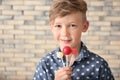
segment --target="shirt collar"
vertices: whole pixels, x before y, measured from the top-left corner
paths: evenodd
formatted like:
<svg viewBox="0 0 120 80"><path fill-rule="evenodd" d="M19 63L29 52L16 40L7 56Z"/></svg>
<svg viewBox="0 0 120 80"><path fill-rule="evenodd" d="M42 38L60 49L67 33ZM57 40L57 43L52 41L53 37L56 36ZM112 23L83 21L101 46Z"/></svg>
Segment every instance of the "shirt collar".
<svg viewBox="0 0 120 80"><path fill-rule="evenodd" d="M81 61L81 60L89 57L89 51L83 42L81 42L81 49L78 57L76 61Z"/></svg>

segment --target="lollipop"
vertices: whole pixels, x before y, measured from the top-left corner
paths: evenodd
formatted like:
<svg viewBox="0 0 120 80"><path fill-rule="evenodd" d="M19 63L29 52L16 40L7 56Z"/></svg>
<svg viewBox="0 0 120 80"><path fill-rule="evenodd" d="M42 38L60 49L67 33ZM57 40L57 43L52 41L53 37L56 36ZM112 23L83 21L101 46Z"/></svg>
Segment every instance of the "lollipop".
<svg viewBox="0 0 120 80"><path fill-rule="evenodd" d="M65 55L67 55L71 54L72 50L69 46L65 46L63 49L64 56Z"/></svg>
<svg viewBox="0 0 120 80"><path fill-rule="evenodd" d="M72 63L74 62L72 60L71 62L71 58L69 63L68 57L72 54L74 54L76 53L76 49L73 49L68 46L66 46L63 48L63 52L66 57L66 66L68 66ZM72 55L72 56L73 56L74 55Z"/></svg>
<svg viewBox="0 0 120 80"><path fill-rule="evenodd" d="M57 56L58 58L62 58L63 57L63 53L62 52L58 52Z"/></svg>
<svg viewBox="0 0 120 80"><path fill-rule="evenodd" d="M58 52L57 55L57 57L61 59L63 66L65 66L64 62L63 61L63 53L62 52Z"/></svg>

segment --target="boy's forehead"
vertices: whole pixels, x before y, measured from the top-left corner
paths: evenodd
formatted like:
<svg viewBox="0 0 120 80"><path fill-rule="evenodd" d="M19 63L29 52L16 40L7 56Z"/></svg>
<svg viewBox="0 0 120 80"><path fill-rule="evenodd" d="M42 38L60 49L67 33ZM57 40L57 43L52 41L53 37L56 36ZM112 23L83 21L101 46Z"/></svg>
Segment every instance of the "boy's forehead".
<svg viewBox="0 0 120 80"><path fill-rule="evenodd" d="M59 14L57 14L54 18L54 19L51 20L54 21L56 20L56 18L61 18L68 17L72 17L76 16L80 18L82 17L82 13L80 12L70 12L70 13L63 16Z"/></svg>
<svg viewBox="0 0 120 80"><path fill-rule="evenodd" d="M69 14L65 16L56 16L56 18L50 22L53 22L53 24L56 23L61 23L62 21L62 23L66 22L69 23L74 22L72 23L76 22L74 23L79 22L83 21L82 20L82 15L79 13L73 13Z"/></svg>

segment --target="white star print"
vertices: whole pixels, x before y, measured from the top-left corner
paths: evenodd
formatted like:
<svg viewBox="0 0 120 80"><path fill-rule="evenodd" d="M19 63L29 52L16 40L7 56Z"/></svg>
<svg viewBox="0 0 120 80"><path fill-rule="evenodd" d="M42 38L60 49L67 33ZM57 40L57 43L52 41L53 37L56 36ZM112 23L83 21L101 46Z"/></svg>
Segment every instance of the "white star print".
<svg viewBox="0 0 120 80"><path fill-rule="evenodd" d="M92 64L91 66L93 67L96 66Z"/></svg>
<svg viewBox="0 0 120 80"><path fill-rule="evenodd" d="M88 64L91 62L87 61L87 65Z"/></svg>
<svg viewBox="0 0 120 80"><path fill-rule="evenodd" d="M96 68L96 71L99 71L99 68Z"/></svg>
<svg viewBox="0 0 120 80"><path fill-rule="evenodd" d="M81 73L82 77L85 73Z"/></svg>
<svg viewBox="0 0 120 80"><path fill-rule="evenodd" d="M49 65L49 63L46 63L46 65Z"/></svg>
<svg viewBox="0 0 120 80"><path fill-rule="evenodd" d="M93 60L95 60L95 58L90 58Z"/></svg>
<svg viewBox="0 0 120 80"><path fill-rule="evenodd" d="M86 67L84 66L86 65L82 65L82 68Z"/></svg>
<svg viewBox="0 0 120 80"><path fill-rule="evenodd" d="M96 63L99 63L99 61L96 61Z"/></svg>
<svg viewBox="0 0 120 80"><path fill-rule="evenodd" d="M53 67L50 67L50 69L53 69Z"/></svg>
<svg viewBox="0 0 120 80"><path fill-rule="evenodd" d="M76 77L77 80L81 79L79 78L81 77Z"/></svg>
<svg viewBox="0 0 120 80"><path fill-rule="evenodd" d="M40 73L40 77L41 76L44 74Z"/></svg>
<svg viewBox="0 0 120 80"><path fill-rule="evenodd" d="M83 51L86 52L86 50Z"/></svg>
<svg viewBox="0 0 120 80"><path fill-rule="evenodd" d="M76 69L77 72L81 71L79 70L81 69Z"/></svg>
<svg viewBox="0 0 120 80"><path fill-rule="evenodd" d="M90 77L88 76L85 78L90 79Z"/></svg>
<svg viewBox="0 0 120 80"><path fill-rule="evenodd" d="M87 67L86 71L90 71L89 67L88 69Z"/></svg>
<svg viewBox="0 0 120 80"><path fill-rule="evenodd" d="M94 72L92 72L91 75L94 75Z"/></svg>
<svg viewBox="0 0 120 80"><path fill-rule="evenodd" d="M60 59L59 62L62 62Z"/></svg>

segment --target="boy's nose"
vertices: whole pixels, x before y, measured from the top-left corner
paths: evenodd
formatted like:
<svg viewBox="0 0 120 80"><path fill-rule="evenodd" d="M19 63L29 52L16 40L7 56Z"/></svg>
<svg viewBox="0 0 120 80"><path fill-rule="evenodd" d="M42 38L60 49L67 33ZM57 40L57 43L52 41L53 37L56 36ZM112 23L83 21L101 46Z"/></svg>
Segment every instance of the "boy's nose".
<svg viewBox="0 0 120 80"><path fill-rule="evenodd" d="M65 26L63 29L62 27L61 34L63 36L67 36L68 34L68 30Z"/></svg>

